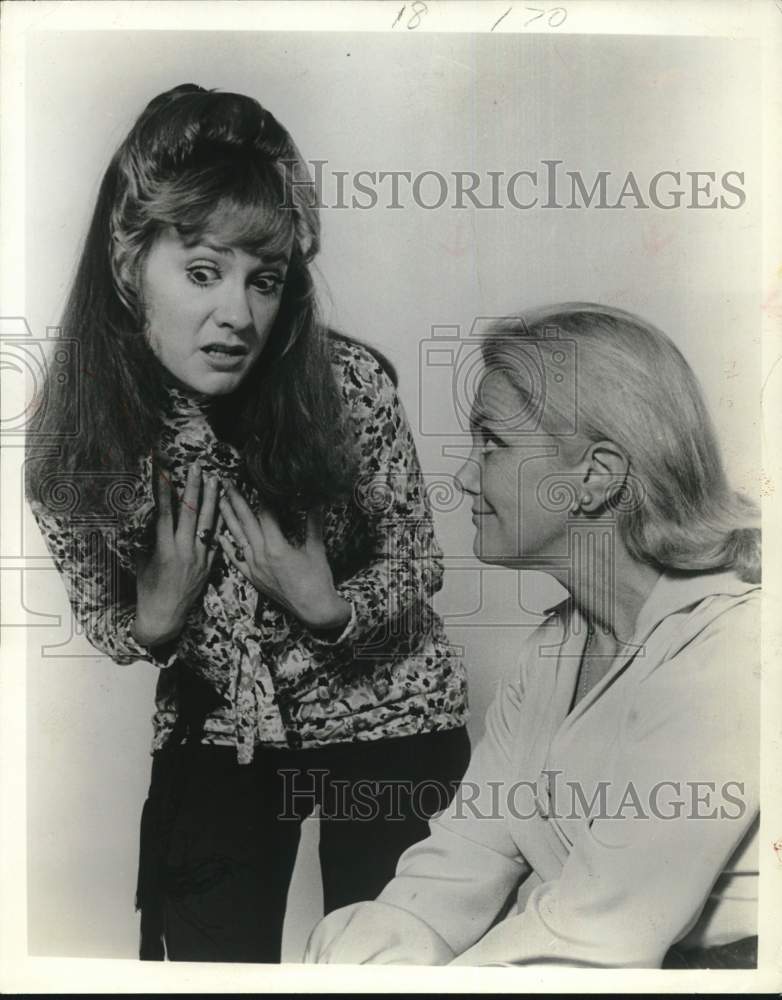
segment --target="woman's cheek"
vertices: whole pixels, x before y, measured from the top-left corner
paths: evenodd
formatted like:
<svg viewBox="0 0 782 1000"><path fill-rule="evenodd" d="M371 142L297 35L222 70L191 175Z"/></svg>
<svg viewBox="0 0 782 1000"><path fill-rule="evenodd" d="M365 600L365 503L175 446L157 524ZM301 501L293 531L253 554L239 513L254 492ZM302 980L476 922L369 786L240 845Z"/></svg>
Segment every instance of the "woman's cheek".
<svg viewBox="0 0 782 1000"><path fill-rule="evenodd" d="M497 505L501 505L503 514L515 517L519 501L518 495L519 491L519 485L518 470L513 462L506 459L501 463L497 462L493 471L493 476L497 498Z"/></svg>
<svg viewBox="0 0 782 1000"><path fill-rule="evenodd" d="M159 336L151 326L147 326L145 333L145 337L150 348L157 358L161 358L162 346Z"/></svg>

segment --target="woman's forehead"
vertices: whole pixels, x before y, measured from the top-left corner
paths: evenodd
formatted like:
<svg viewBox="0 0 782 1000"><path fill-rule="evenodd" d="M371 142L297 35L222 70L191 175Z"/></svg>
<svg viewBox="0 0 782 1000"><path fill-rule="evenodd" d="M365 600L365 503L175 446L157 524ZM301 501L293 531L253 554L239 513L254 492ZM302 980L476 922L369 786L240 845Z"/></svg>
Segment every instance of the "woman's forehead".
<svg viewBox="0 0 782 1000"><path fill-rule="evenodd" d="M477 380L472 405L472 418L475 423L504 423L515 412L519 410L519 393L513 385L506 371L499 367L487 366L481 372Z"/></svg>
<svg viewBox="0 0 782 1000"><path fill-rule="evenodd" d="M289 257L294 239L294 221L291 212L281 209L221 204L206 218L199 232L190 235L200 242L208 238L210 242L234 249L240 249L257 257Z"/></svg>
<svg viewBox="0 0 782 1000"><path fill-rule="evenodd" d="M486 366L481 374L476 386L471 415L472 424L494 430L508 436L546 435L542 425L543 409L546 401L544 387L531 380L520 378L516 369L511 372L501 365Z"/></svg>

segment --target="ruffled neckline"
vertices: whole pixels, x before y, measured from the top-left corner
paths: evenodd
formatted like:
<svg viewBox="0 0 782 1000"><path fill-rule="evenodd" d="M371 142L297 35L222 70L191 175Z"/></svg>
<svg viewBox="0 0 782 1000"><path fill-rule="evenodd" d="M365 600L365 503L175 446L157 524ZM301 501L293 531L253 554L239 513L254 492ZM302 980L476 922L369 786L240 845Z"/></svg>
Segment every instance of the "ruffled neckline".
<svg viewBox="0 0 782 1000"><path fill-rule="evenodd" d="M161 430L154 454L142 456L133 475L133 486L123 495L123 511L106 539L123 566L131 572L135 571L136 557L140 551L149 549L154 544L154 528L157 505L153 484L153 477L156 467L170 470L172 487L181 493L187 472L195 460L199 461L205 473L230 478L239 485L243 478L243 461L233 446L217 438L209 420L215 401L207 397L196 397L173 385L168 385Z"/></svg>
<svg viewBox="0 0 782 1000"><path fill-rule="evenodd" d="M178 386L166 384L167 399L166 412L168 416L186 417L190 416L195 417L207 416L214 410L217 400L213 397L190 394Z"/></svg>

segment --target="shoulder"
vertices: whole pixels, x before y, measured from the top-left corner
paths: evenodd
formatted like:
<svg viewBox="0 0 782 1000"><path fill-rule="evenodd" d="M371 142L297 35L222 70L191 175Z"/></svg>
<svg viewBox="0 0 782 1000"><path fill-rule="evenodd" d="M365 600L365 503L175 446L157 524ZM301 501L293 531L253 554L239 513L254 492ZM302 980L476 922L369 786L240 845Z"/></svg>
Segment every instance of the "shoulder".
<svg viewBox="0 0 782 1000"><path fill-rule="evenodd" d="M500 672L495 683L494 694L485 717L485 730L490 739L504 748L504 753L509 754L511 746L519 734L524 703L530 706L524 713L526 717L533 713L546 689L546 677L550 681L553 676L551 660L546 658L546 653L558 650L562 637L562 622L558 617L550 616L529 624L521 640L516 661Z"/></svg>
<svg viewBox="0 0 782 1000"><path fill-rule="evenodd" d="M44 539L49 542L50 538L55 545L64 533L65 519L50 511L38 498L28 500L28 506Z"/></svg>
<svg viewBox="0 0 782 1000"><path fill-rule="evenodd" d="M515 691L520 696L534 688L541 675L551 677L553 665L558 655L566 634L566 618L569 613L568 606L564 602L562 606L551 612L544 612L526 625L519 643L517 656L513 664L503 672L499 684L510 691Z"/></svg>
<svg viewBox="0 0 782 1000"><path fill-rule="evenodd" d="M340 335L330 333L331 357L337 383L348 420L359 438L361 452L369 456L394 448L408 449L411 445L406 417L394 383L381 360L384 356L363 344Z"/></svg>
<svg viewBox="0 0 782 1000"><path fill-rule="evenodd" d="M394 397L397 383L396 371L392 363L378 349L334 331L328 331L328 338L331 361L337 380L343 391L349 394L364 393L373 398L378 395Z"/></svg>
<svg viewBox="0 0 782 1000"><path fill-rule="evenodd" d="M663 720L681 718L683 729L689 733L688 739L695 741L698 732L704 741L723 742L728 731L737 742L741 731L755 741L760 684L760 591L753 590L741 595L713 595L678 616L675 629L658 644L652 635L638 662L638 681L633 700L636 732L665 731Z"/></svg>
<svg viewBox="0 0 782 1000"><path fill-rule="evenodd" d="M709 674L742 671L742 666L759 659L761 592L760 587L748 588L742 593L716 593L671 617L669 638L663 662L684 657L700 664L703 672Z"/></svg>

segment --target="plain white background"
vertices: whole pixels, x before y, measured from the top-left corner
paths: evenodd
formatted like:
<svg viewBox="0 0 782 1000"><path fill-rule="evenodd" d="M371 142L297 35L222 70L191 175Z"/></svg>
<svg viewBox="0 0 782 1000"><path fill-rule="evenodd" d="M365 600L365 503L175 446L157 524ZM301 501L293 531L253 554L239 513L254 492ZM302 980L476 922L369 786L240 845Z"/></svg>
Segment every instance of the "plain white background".
<svg viewBox="0 0 782 1000"><path fill-rule="evenodd" d="M407 202L403 210L325 210L320 277L326 315L333 324L384 349L400 369L401 394L418 440L422 464L432 481L448 481L460 462L442 451L459 440L420 433L420 395L446 415L452 406L449 384L419 364L421 347L436 324L469 328L474 318L557 300L594 299L638 311L673 335L702 379L737 486L756 496L760 489L757 430L759 221L757 48L750 43L688 38L204 33L42 33L31 36L27 56L27 317L35 333L56 324L103 169L137 113L157 93L183 81L247 93L259 98L288 128L307 159L328 160L328 170L474 171L536 169L543 158L559 159L590 181L597 169L648 178L660 170L744 171L748 203L740 210L424 210ZM18 597L28 623L28 863L29 945L31 954L130 958L136 953L137 924L133 909L138 819L147 783L154 669L144 664L121 668L93 655L83 639L71 637L66 596L32 523L19 508L20 537L4 541L28 559ZM518 577L471 561L469 506L452 499L436 517L449 571L437 603L453 640L464 646L471 684L474 738L499 672L512 666L521 629L554 593L544 577ZM294 962L320 910L314 824L308 824L293 886L285 935L285 958Z"/></svg>

